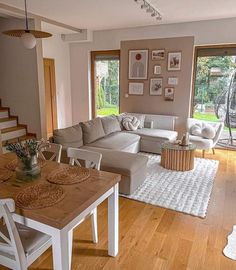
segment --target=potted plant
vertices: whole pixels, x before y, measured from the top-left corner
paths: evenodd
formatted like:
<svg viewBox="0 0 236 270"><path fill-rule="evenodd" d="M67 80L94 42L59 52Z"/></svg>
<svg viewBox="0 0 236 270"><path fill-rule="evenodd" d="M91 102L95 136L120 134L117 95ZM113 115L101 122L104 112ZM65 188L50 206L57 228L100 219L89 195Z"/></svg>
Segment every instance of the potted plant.
<svg viewBox="0 0 236 270"><path fill-rule="evenodd" d="M40 174L41 171L40 166L38 162L38 152L39 152L41 148L45 146L45 142L41 141L37 141L34 139L30 139L32 140L28 140L21 142L8 144L6 148L7 150L13 152L17 155L18 161L18 165L16 169L16 178L20 180L29 181L36 179Z"/></svg>

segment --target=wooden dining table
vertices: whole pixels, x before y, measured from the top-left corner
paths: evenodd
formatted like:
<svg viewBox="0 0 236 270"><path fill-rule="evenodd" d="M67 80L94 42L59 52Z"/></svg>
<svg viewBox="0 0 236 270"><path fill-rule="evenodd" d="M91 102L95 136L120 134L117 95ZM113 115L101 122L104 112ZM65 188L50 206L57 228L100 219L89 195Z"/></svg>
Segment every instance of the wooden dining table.
<svg viewBox="0 0 236 270"><path fill-rule="evenodd" d="M108 255L115 257L118 253L118 216L119 212L118 205L118 187L121 176L117 174L95 170L90 170L90 175L88 179L80 183L69 185L60 185L64 188L65 195L63 199L52 206L40 209L28 210L21 209L16 206L16 210L13 214L14 221L20 223L49 235L52 237L53 266L55 270L67 270L71 269L71 263L72 249L71 245L73 238L72 230L94 209L106 199L108 198ZM16 199L17 194L29 186L47 182L47 176L53 171L57 169L64 168L70 165L50 161L46 161L44 165L41 169L41 176L31 182L21 182L17 181L15 172L10 179L0 184L0 199L11 198ZM2 168L12 160L16 158L15 154L8 154L0 155L0 168Z"/></svg>

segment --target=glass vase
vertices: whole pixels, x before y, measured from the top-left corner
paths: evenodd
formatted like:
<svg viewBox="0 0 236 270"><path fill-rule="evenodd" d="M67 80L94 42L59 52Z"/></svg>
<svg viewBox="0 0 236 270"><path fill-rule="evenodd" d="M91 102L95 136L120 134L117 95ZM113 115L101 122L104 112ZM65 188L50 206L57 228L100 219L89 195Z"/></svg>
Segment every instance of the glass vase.
<svg viewBox="0 0 236 270"><path fill-rule="evenodd" d="M18 180L25 181L32 181L36 179L41 174L41 170L40 166L38 162L37 155L33 155L35 156L29 156L31 157L22 159L18 158L18 165L16 169L16 177Z"/></svg>

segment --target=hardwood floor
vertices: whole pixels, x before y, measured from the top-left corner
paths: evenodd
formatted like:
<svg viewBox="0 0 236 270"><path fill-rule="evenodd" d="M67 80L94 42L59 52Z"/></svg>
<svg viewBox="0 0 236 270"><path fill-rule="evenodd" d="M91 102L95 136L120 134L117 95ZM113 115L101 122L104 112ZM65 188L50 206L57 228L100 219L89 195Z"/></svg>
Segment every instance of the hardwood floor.
<svg viewBox="0 0 236 270"><path fill-rule="evenodd" d="M99 242L97 245L93 244L89 220L84 222L74 233L72 269L107 270L111 270L115 269L120 270L150 270L154 269L159 270L169 269L174 270L179 270L184 269L191 270L195 269L200 270L224 270L236 269L236 262L229 259L222 255L222 250L226 243L226 237L231 232L233 224L236 224L236 151L216 150L216 155L212 155L212 152L206 153L206 158L219 159L220 163L209 206L207 217L203 219L173 211L123 198L120 198L120 248L119 255L115 258L107 257L107 202L103 203L98 210ZM44 270L52 269L52 259L51 250L49 250L29 268L31 269ZM199 151L196 156L202 156Z"/></svg>

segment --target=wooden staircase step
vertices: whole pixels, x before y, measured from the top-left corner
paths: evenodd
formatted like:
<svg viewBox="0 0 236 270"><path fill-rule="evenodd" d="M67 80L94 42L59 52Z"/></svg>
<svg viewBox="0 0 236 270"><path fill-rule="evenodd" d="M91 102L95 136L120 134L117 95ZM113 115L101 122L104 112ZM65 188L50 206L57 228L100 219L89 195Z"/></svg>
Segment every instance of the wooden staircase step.
<svg viewBox="0 0 236 270"><path fill-rule="evenodd" d="M25 136L27 133L26 128L22 126L15 126L17 127L6 128L2 129L1 132L2 140L3 142L9 140L20 137Z"/></svg>
<svg viewBox="0 0 236 270"><path fill-rule="evenodd" d="M8 140L3 142L3 147L6 146L7 143L15 143L24 141L32 139L36 139L37 138L33 135L25 135L23 136L22 136Z"/></svg>
<svg viewBox="0 0 236 270"><path fill-rule="evenodd" d="M10 117L6 118L0 118L0 130L4 129L5 128L9 128L17 126L18 120L18 118L16 117Z"/></svg>
<svg viewBox="0 0 236 270"><path fill-rule="evenodd" d="M9 117L9 110L4 108L0 108L0 119Z"/></svg>

